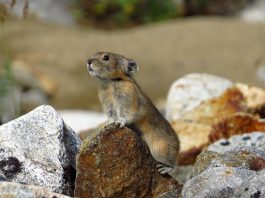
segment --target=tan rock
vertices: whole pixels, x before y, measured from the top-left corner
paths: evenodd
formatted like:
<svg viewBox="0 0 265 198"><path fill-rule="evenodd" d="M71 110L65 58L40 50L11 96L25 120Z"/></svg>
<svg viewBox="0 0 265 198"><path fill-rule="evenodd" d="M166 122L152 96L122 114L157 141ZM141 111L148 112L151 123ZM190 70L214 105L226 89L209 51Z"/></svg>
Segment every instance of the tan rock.
<svg viewBox="0 0 265 198"><path fill-rule="evenodd" d="M179 164L188 164L193 163L196 157L200 152L204 146L209 142L208 137L210 133L212 125L227 116L237 112L245 112L247 111L245 99L239 89L235 88L231 88L226 91L219 97L204 101L192 111L187 112L183 114L181 118L172 122L174 128L179 136L181 144L181 151L179 159Z"/></svg>
<svg viewBox="0 0 265 198"><path fill-rule="evenodd" d="M250 112L253 112L260 111L258 110L265 106L265 92L263 89L253 86L251 86L239 83L236 83L235 86L239 89L246 99L247 103L247 108L248 108Z"/></svg>
<svg viewBox="0 0 265 198"><path fill-rule="evenodd" d="M122 129L116 128L110 128L108 129L101 129L91 132L88 137L84 140L77 158L77 171L75 195L77 197L83 198L96 197L129 197L156 197L162 193L172 191L180 187L180 185L175 180L168 176L161 176L156 169L156 163L150 154L147 146L142 141L138 134L127 128Z"/></svg>
<svg viewBox="0 0 265 198"><path fill-rule="evenodd" d="M209 135L210 144L220 139L225 138L229 138L234 135L253 132L254 131L265 131L265 122L254 116L253 115L241 112L242 113L239 113L233 114L222 119L220 121L213 125Z"/></svg>
<svg viewBox="0 0 265 198"><path fill-rule="evenodd" d="M221 95L229 88L233 87L233 83L227 79L216 76L210 74L198 73L192 73L187 75L186 75L179 79L174 82L171 86L167 97L166 112L166 117L169 121L173 121L180 118L188 112L192 111L204 101L212 99Z"/></svg>

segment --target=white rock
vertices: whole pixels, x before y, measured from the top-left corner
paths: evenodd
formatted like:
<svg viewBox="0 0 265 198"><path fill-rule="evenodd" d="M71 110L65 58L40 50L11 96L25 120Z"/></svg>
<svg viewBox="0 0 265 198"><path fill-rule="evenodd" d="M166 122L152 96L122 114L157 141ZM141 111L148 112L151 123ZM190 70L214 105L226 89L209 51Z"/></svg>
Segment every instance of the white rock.
<svg viewBox="0 0 265 198"><path fill-rule="evenodd" d="M258 0L256 1L245 9L240 13L240 17L244 20L250 22L265 22L265 1L263 0Z"/></svg>
<svg viewBox="0 0 265 198"><path fill-rule="evenodd" d="M6 182L0 182L0 197L4 197L26 198L44 198L48 197L61 198L69 198L71 197L60 194L54 193L49 191L43 187L31 185L25 185L16 183Z"/></svg>
<svg viewBox="0 0 265 198"><path fill-rule="evenodd" d="M65 121L74 131L78 133L81 131L91 129L97 127L98 125L103 123L107 121L107 117L104 113L88 111L74 110L61 110L59 112Z"/></svg>
<svg viewBox="0 0 265 198"><path fill-rule="evenodd" d="M167 99L166 110L166 118L171 121L178 119L186 112L190 111L199 105L202 101L211 99L215 97L219 96L226 90L231 87L232 87L233 83L226 79L212 75L208 74L200 74L194 73L185 76L179 79L172 84L169 91Z"/></svg>
<svg viewBox="0 0 265 198"><path fill-rule="evenodd" d="M15 182L45 186L49 190L59 193L63 193L70 196L73 192L73 181L70 174L73 169L72 166L75 166L75 156L79 149L81 142L78 136L74 133L72 129L67 126L57 112L52 107L45 105L39 107L27 114L5 124L0 127L0 177L2 180Z"/></svg>

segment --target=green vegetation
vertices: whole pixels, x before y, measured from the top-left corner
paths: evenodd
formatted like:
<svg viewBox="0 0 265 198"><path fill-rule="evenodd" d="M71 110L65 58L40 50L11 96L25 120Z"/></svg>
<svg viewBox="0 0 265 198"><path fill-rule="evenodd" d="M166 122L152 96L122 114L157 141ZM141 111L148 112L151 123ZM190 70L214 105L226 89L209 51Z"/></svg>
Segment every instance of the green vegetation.
<svg viewBox="0 0 265 198"><path fill-rule="evenodd" d="M98 26L106 27L106 25L117 26L129 26L163 20L171 18L178 16L182 12L177 7L176 3L172 0L77 0L78 12L75 12L76 15L84 21L84 19L88 20Z"/></svg>

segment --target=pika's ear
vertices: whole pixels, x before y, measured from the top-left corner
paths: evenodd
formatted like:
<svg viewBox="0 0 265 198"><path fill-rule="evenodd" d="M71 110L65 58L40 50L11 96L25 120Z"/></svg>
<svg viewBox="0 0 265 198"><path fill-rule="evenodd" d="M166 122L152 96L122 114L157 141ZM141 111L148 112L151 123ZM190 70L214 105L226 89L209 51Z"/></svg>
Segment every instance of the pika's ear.
<svg viewBox="0 0 265 198"><path fill-rule="evenodd" d="M124 69L125 69L125 73L129 75L130 75L138 71L139 71L139 67L136 62L130 59L129 59L127 64Z"/></svg>

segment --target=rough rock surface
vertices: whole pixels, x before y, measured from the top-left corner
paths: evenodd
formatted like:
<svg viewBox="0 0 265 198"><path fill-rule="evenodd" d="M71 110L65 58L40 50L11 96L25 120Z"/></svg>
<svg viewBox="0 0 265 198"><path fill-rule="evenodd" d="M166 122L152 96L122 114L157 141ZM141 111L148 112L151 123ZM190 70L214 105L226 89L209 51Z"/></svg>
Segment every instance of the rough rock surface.
<svg viewBox="0 0 265 198"><path fill-rule="evenodd" d="M256 171L265 168L265 164L263 166L263 163L265 163L265 159L264 157L260 156L254 152L248 152L248 149L242 148L234 150L233 150L223 153L224 154L211 151L205 151L198 155L196 162L194 165L193 172L191 176L192 177L194 177L198 175L204 171L210 168L221 167L227 167L225 168L233 167L243 169L255 170Z"/></svg>
<svg viewBox="0 0 265 198"><path fill-rule="evenodd" d="M258 173L242 183L238 189L236 189L234 194L233 198L260 198L265 197L265 170L263 170L259 172Z"/></svg>
<svg viewBox="0 0 265 198"><path fill-rule="evenodd" d="M75 162L75 157L79 149L81 142L77 135L65 124L57 112L50 106L42 105L31 112L17 119L0 126L0 176L2 180L7 181L45 186L48 189L52 191L69 195L73 193L74 170Z"/></svg>
<svg viewBox="0 0 265 198"><path fill-rule="evenodd" d="M175 180L168 176L163 176L159 174L156 168L157 163L154 160L150 154L148 148L142 141L137 133L127 128L120 129L118 128L111 127L107 129L101 129L93 131L91 133L84 141L81 146L79 154L77 158L77 172L75 194L76 197L84 198L95 197L143 197L156 197L160 194L180 188L180 185Z"/></svg>
<svg viewBox="0 0 265 198"><path fill-rule="evenodd" d="M209 146L207 150L203 151L197 158L192 172L191 179L183 185L182 198L201 197L231 197L235 198L244 197L264 197L265 193L264 183L265 169L265 149L264 145L265 137L265 132L253 132L253 133L234 136L229 139L222 139Z"/></svg>
<svg viewBox="0 0 265 198"><path fill-rule="evenodd" d="M212 151L214 151L220 153L224 153L228 151L230 151L234 148L240 146L251 146L264 151L265 153L265 131L261 132L257 132L253 131L255 132L245 134L232 136L231 138L227 139L221 139L215 142L208 147L207 150ZM233 126L233 123L230 123L230 126ZM243 127L239 129L242 130ZM227 131L226 134L228 134Z"/></svg>
<svg viewBox="0 0 265 198"><path fill-rule="evenodd" d="M186 113L179 119L171 122L173 127L177 133L180 139L181 145L181 151L179 161L182 164L189 164L194 162L196 157L201 151L204 146L208 144L209 140L209 133L210 135L212 125L221 119L238 112L246 111L246 107L243 102L244 98L241 92L236 88L227 89L221 96L203 102L192 111Z"/></svg>
<svg viewBox="0 0 265 198"><path fill-rule="evenodd" d="M237 135L247 133L251 133L257 131L265 131L265 122L250 114L245 113L241 112L242 113L236 113L219 120L219 121L212 125L209 136L210 143L212 143L220 139L224 138L228 138L234 135Z"/></svg>
<svg viewBox="0 0 265 198"><path fill-rule="evenodd" d="M214 168L210 168L206 170L200 174L190 180L183 186L182 195L183 198L207 198L205 197L223 198L232 197L234 190L238 188L242 183L252 177L258 174L254 171L245 169L235 168L219 167Z"/></svg>
<svg viewBox="0 0 265 198"><path fill-rule="evenodd" d="M47 198L69 198L71 197L49 191L43 187L31 185L27 185L15 183L7 182L0 182L0 197L3 198Z"/></svg>
<svg viewBox="0 0 265 198"><path fill-rule="evenodd" d="M185 76L174 82L171 87L168 95L166 109L166 116L179 136L181 144L181 151L179 159L179 163L183 165L194 163L196 157L206 145L224 137L227 138L232 135L255 131L265 131L265 124L258 120L258 116L254 116L246 113L250 113L264 117L265 115L265 92L263 89L239 83L234 83L226 79L208 74L193 73ZM236 113L242 113L242 116L238 114ZM210 142L209 139L209 133L210 137Z"/></svg>
<svg viewBox="0 0 265 198"><path fill-rule="evenodd" d="M167 98L166 111L166 118L171 121L175 120L181 117L185 113L192 110L196 107L203 101L211 99L215 97L219 96L224 93L224 91L233 86L232 82L226 79L212 75L208 74L202 74L192 73L194 74L189 74L179 79L172 84Z"/></svg>
<svg viewBox="0 0 265 198"><path fill-rule="evenodd" d="M250 109L247 111L254 112L258 109L262 108L265 104L265 91L262 89L261 88L248 85L240 83L236 83L235 86L236 87L239 89L246 99L248 109Z"/></svg>

